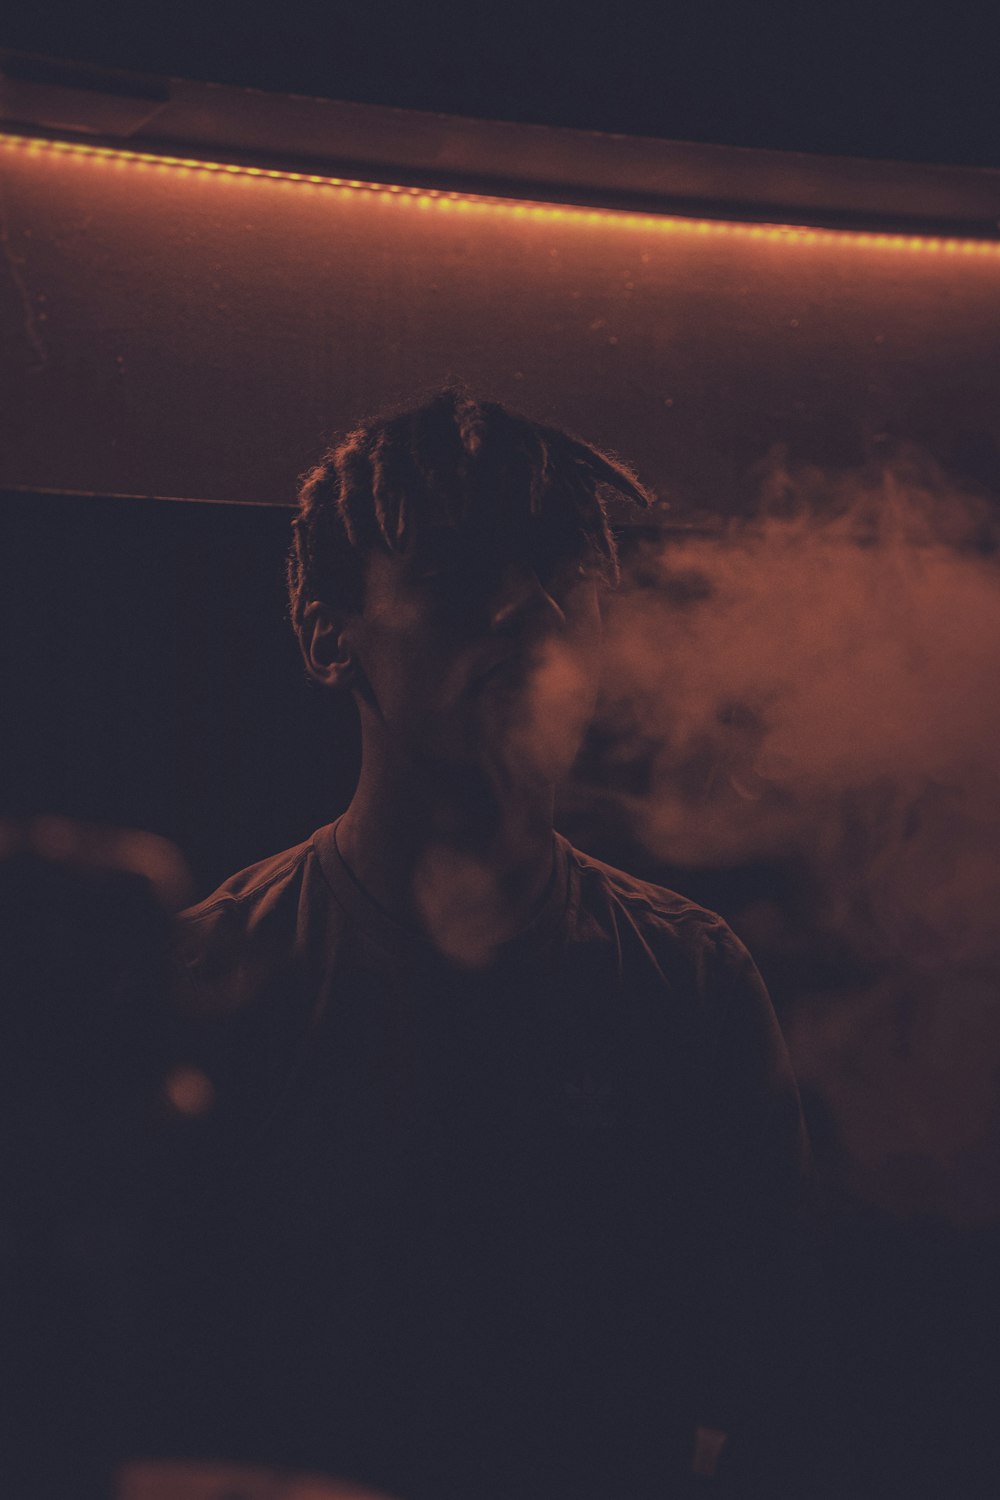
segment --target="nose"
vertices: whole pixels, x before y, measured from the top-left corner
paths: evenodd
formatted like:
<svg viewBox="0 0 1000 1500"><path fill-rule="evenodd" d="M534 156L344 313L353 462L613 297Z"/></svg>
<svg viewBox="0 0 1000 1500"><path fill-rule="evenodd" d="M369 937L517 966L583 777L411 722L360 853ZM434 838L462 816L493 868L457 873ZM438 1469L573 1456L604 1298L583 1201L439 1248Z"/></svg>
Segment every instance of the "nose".
<svg viewBox="0 0 1000 1500"><path fill-rule="evenodd" d="M540 634L566 625L566 617L559 604L545 588L532 568L524 564L508 564L503 569L498 586L489 602L491 633L499 635L514 635L519 633Z"/></svg>

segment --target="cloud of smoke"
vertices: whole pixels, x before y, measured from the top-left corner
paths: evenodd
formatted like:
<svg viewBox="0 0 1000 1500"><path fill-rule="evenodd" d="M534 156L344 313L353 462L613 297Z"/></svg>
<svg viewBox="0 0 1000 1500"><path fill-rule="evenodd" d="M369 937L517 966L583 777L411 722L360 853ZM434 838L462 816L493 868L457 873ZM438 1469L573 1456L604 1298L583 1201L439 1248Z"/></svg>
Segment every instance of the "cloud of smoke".
<svg viewBox="0 0 1000 1500"><path fill-rule="evenodd" d="M907 1152L947 1168L988 1126L1000 1060L1000 634L1000 532L985 501L957 491L931 461L912 450L879 472L833 476L777 467L767 481L761 512L708 535L673 536L641 548L608 612L605 666L598 724L603 799L610 794L634 837L658 862L718 868L772 858L794 860L812 893L816 928L833 935L881 975L870 991L845 1005L801 1006L788 1034L802 1080L819 1082L853 1151L874 1171ZM894 1102L877 1103L879 1046L886 1056ZM867 1045L869 1065L858 1073L858 1055Z"/></svg>
<svg viewBox="0 0 1000 1500"><path fill-rule="evenodd" d="M520 778L536 779L550 783L560 781L571 769L593 711L596 694L591 661L578 652L564 648L556 638L545 641L526 678L522 690L511 701L506 722L497 727L505 742L505 751Z"/></svg>
<svg viewBox="0 0 1000 1500"><path fill-rule="evenodd" d="M471 856L443 845L435 845L427 853L414 881L414 896L428 932L438 950L458 965L472 969L485 967L494 958L499 940L497 914L501 899L497 881L485 864Z"/></svg>

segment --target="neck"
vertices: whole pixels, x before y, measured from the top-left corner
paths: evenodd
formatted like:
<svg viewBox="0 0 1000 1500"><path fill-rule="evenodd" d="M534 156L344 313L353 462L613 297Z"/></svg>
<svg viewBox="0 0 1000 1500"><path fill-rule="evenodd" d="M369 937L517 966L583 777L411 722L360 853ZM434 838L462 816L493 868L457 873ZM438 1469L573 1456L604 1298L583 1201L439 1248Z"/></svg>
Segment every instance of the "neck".
<svg viewBox="0 0 1000 1500"><path fill-rule="evenodd" d="M347 866L372 898L400 923L421 930L449 955L471 963L488 961L489 952L527 927L542 901L553 869L553 787L500 784L482 768L435 766L365 754L357 790L337 829L338 848Z"/></svg>

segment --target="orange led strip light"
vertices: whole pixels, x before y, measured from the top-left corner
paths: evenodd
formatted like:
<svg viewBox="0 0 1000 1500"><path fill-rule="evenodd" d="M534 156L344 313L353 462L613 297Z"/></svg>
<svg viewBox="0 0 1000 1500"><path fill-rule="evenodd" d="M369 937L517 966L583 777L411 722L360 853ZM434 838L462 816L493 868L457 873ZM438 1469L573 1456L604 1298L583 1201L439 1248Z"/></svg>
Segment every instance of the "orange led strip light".
<svg viewBox="0 0 1000 1500"><path fill-rule="evenodd" d="M800 244L849 244L870 248L983 255L1000 254L1000 241L812 227L789 224L752 223L536 202L276 169L231 164L0 132L0 145L29 153L69 155L100 161L188 173L199 172L226 178L262 179L348 195L383 195L422 209L466 213L485 212L542 222L566 221L695 235L738 236Z"/></svg>

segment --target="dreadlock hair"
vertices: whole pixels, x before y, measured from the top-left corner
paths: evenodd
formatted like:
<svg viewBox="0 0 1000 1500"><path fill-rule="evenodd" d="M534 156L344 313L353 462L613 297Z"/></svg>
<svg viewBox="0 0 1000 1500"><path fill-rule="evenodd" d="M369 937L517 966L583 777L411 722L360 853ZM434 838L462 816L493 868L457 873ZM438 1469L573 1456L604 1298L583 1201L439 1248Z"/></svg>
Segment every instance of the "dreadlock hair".
<svg viewBox="0 0 1000 1500"><path fill-rule="evenodd" d="M620 579L617 549L609 520L608 501L614 495L645 509L653 499L623 462L563 432L512 413L498 403L477 400L462 388L449 386L417 408L363 423L331 448L301 480L287 571L291 621L300 631L307 606L314 599L350 614L363 606L365 554L375 549L402 554L427 524L455 526L554 522L579 550L596 556L606 579L615 585Z"/></svg>

